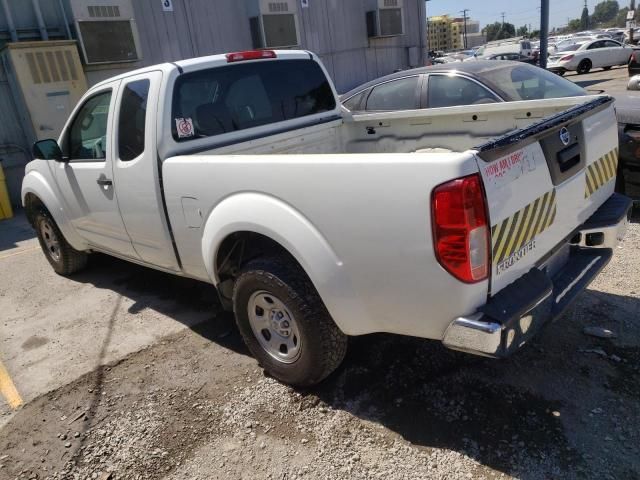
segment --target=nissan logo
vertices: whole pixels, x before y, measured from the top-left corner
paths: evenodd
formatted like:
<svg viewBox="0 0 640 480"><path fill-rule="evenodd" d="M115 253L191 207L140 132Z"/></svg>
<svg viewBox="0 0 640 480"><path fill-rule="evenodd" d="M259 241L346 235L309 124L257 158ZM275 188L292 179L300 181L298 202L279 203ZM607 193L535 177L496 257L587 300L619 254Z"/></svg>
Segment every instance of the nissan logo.
<svg viewBox="0 0 640 480"><path fill-rule="evenodd" d="M564 127L559 131L559 136L561 141L564 146L568 146L571 140L571 136L569 130L565 127Z"/></svg>

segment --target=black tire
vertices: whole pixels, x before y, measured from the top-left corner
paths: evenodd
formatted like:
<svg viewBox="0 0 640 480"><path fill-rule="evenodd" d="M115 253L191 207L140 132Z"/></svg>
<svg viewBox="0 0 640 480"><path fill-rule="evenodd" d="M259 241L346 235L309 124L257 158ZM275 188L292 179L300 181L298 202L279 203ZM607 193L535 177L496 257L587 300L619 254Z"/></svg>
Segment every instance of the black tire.
<svg viewBox="0 0 640 480"><path fill-rule="evenodd" d="M608 67L603 67L604 72L605 71L607 71L611 70L612 67L610 66L606 66Z"/></svg>
<svg viewBox="0 0 640 480"><path fill-rule="evenodd" d="M68 243L49 212L46 209L42 208L36 212L33 223L35 227L40 245L44 254L56 273L67 276L81 270L86 266L88 259L88 253L76 250ZM57 246L53 247L52 241L57 242Z"/></svg>
<svg viewBox="0 0 640 480"><path fill-rule="evenodd" d="M554 72L556 73L556 74L562 77L566 74L566 71L564 70L559 70Z"/></svg>
<svg viewBox="0 0 640 480"><path fill-rule="evenodd" d="M246 264L234 285L233 304L237 324L247 346L253 355L268 374L285 383L301 387L315 385L331 374L341 363L345 357L347 346L347 336L341 332L332 319L314 287L303 270L287 258L266 258L253 260ZM293 318L299 335L299 351L295 360L285 363L274 357L259 342L251 326L249 315L249 302L254 295L265 292L273 296L284 305Z"/></svg>
<svg viewBox="0 0 640 480"><path fill-rule="evenodd" d="M577 73L581 75L589 73L592 67L592 62L588 59L583 59L579 64L577 69Z"/></svg>

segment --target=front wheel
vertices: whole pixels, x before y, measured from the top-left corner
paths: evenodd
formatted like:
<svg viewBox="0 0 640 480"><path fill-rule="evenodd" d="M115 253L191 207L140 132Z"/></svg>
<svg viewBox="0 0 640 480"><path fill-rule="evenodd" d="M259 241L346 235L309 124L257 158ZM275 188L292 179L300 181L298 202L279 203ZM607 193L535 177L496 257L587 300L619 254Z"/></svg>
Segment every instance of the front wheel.
<svg viewBox="0 0 640 480"><path fill-rule="evenodd" d="M61 275L69 275L82 269L86 266L88 258L87 253L76 250L67 242L59 228L48 211L44 209L40 209L35 215L34 220L34 224L40 245L47 259L53 268L55 272Z"/></svg>
<svg viewBox="0 0 640 480"><path fill-rule="evenodd" d="M577 73L581 75L589 73L592 67L592 62L588 59L583 59L579 64L577 69Z"/></svg>
<svg viewBox="0 0 640 480"><path fill-rule="evenodd" d="M307 276L299 267L291 265L292 261L288 259L256 259L247 264L235 283L233 300L236 322L248 348L268 374L285 383L297 386L310 386L318 383L327 377L340 365L346 353L347 337L339 330Z"/></svg>

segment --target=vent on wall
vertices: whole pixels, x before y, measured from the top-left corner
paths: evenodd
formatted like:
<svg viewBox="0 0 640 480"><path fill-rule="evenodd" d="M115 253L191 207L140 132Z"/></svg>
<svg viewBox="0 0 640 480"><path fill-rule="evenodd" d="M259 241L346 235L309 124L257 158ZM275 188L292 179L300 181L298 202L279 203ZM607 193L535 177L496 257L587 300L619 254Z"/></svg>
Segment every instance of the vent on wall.
<svg viewBox="0 0 640 480"><path fill-rule="evenodd" d="M32 79L34 84L50 83L73 80L78 80L77 72L73 60L71 52L67 50L55 50L57 51L33 52L27 52L25 55Z"/></svg>
<svg viewBox="0 0 640 480"><path fill-rule="evenodd" d="M287 2L269 2L268 7L270 13L278 13L287 12L289 11L288 4Z"/></svg>
<svg viewBox="0 0 640 480"><path fill-rule="evenodd" d="M120 17L120 13L119 6L116 5L112 6L88 6L89 17L96 18L111 18Z"/></svg>
<svg viewBox="0 0 640 480"><path fill-rule="evenodd" d="M398 5L398 0L384 0L384 7L397 7Z"/></svg>

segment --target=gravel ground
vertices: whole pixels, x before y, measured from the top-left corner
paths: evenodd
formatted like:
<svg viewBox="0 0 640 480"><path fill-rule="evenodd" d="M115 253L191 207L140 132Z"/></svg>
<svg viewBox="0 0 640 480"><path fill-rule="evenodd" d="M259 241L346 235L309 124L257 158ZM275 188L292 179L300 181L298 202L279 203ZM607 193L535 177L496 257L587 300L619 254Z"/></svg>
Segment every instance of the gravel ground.
<svg viewBox="0 0 640 480"><path fill-rule="evenodd" d="M499 362L448 351L432 341L388 335L373 335L351 339L346 363L321 386L310 390L294 390L264 376L245 349L230 316L217 311L211 321L169 336L154 345L94 371L25 405L0 432L0 478L101 479L392 479L509 478L532 479L565 478L640 479L640 375L640 224L633 223L610 265L566 315L543 330L534 342L513 358ZM601 338L583 333L586 326L610 330L612 338Z"/></svg>

